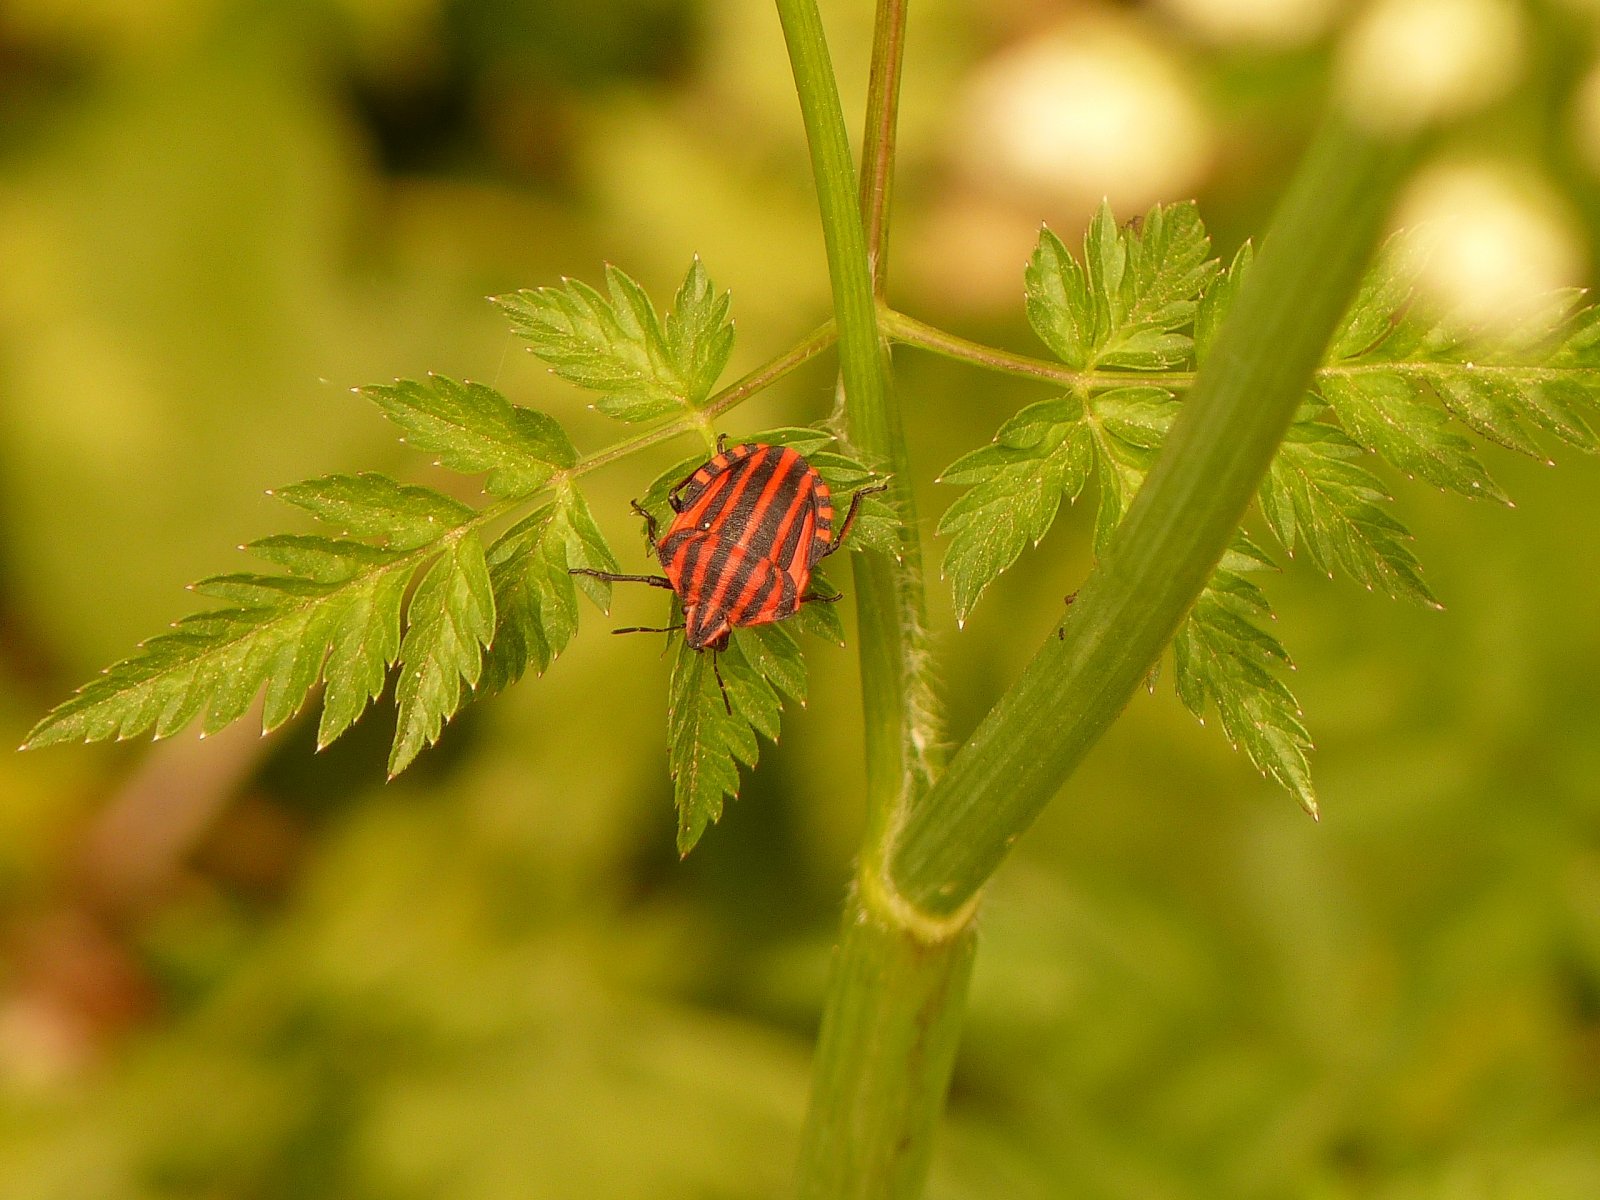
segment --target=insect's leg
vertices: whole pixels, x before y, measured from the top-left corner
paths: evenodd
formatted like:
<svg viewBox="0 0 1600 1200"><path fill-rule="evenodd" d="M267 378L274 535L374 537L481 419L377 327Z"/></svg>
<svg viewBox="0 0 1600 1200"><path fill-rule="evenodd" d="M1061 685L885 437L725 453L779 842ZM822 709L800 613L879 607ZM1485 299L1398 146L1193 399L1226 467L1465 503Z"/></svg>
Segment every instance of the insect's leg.
<svg viewBox="0 0 1600 1200"><path fill-rule="evenodd" d="M701 469L697 468L676 484L668 491L667 497L669 505L674 513L682 513L681 493L694 479Z"/></svg>
<svg viewBox="0 0 1600 1200"><path fill-rule="evenodd" d="M843 592L837 592L830 594L822 594L814 592L808 592L800 597L799 603L836 603L843 599Z"/></svg>
<svg viewBox="0 0 1600 1200"><path fill-rule="evenodd" d="M718 651L713 647L711 654L713 672L719 687L727 714L731 717L733 713L732 707L718 661Z"/></svg>
<svg viewBox="0 0 1600 1200"><path fill-rule="evenodd" d="M632 510L643 519L645 525L647 540L650 550L654 553L658 536L658 529L655 517L635 499L630 502Z"/></svg>
<svg viewBox="0 0 1600 1200"><path fill-rule="evenodd" d="M717 450L719 454L725 452L728 434L724 433L718 433L716 439Z"/></svg>
<svg viewBox="0 0 1600 1200"><path fill-rule="evenodd" d="M618 628L611 631L614 635L644 632L657 633L679 631L685 628L682 623L665 627L628 627Z"/></svg>
<svg viewBox="0 0 1600 1200"><path fill-rule="evenodd" d="M569 568L569 574L578 575L585 575L611 582L637 582L672 591L672 583L664 577L648 575L620 574L585 568Z"/></svg>
<svg viewBox="0 0 1600 1200"><path fill-rule="evenodd" d="M824 558L840 549L849 533L858 514L859 505L865 496L886 491L889 485L885 482L860 489L853 495L844 521L839 530L838 534L819 558Z"/></svg>

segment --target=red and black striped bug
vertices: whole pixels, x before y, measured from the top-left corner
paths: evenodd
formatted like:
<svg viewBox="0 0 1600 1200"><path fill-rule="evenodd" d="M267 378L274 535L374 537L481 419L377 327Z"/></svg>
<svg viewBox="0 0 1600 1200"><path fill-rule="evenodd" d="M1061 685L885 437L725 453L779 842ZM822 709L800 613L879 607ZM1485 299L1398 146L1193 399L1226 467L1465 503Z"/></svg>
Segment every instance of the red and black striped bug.
<svg viewBox="0 0 1600 1200"><path fill-rule="evenodd" d="M813 567L844 544L864 496L886 489L886 483L860 489L853 495L843 523L834 531L835 512L829 488L814 467L794 449L762 443L746 443L724 449L668 491L668 502L675 515L663 537L653 516L635 502L665 576L615 574L581 567L572 571L615 582L639 582L674 591L684 612L683 625L621 629L617 633L684 631L688 645L697 650L724 650L734 627L762 625L794 615L803 603L839 599L808 593Z"/></svg>

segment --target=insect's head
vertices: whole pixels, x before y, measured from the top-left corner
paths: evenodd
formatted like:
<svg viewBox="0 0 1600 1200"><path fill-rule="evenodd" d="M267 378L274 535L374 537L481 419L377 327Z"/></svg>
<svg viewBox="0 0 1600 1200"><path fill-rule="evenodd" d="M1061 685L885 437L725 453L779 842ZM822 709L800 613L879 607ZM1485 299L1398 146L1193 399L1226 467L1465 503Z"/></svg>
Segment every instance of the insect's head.
<svg viewBox="0 0 1600 1200"><path fill-rule="evenodd" d="M726 611L703 604L690 606L685 609L685 636L689 646L698 650L711 649L722 650L727 644L731 629Z"/></svg>

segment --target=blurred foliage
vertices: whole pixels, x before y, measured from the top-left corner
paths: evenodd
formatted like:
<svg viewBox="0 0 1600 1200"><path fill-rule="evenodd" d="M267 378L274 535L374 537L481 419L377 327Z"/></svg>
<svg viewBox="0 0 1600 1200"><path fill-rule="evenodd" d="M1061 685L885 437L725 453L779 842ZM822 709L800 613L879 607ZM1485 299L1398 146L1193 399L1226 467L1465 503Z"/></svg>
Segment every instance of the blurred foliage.
<svg viewBox="0 0 1600 1200"><path fill-rule="evenodd" d="M314 730L0 756L0 1199L197 1198L753 1197L777 1194L790 1170L833 920L861 819L852 655L811 649L812 701L690 861L676 863L662 714L668 664L592 622L551 671L466 714L402 783L380 787L392 709L371 713L340 747L313 755ZM346 388L430 369L483 380L558 414L586 450L612 436L574 391L521 356L481 298L619 264L664 295L694 252L735 296L742 371L816 325L828 294L796 113L771 12L732 0L307 0L276 6L233 0L15 0L0 11L0 728L14 739L74 683L189 607L179 582L237 566L231 545L275 530L262 489L326 471L407 469L391 431ZM1563 454L1559 471L1494 451L1491 467L1521 507L1469 505L1390 479L1444 613L1398 605L1295 568L1267 585L1296 649L1326 820L1315 827L1167 696L1139 698L1002 873L987 904L970 1017L932 1195L954 1197L1595 1197L1600 1175L1600 465ZM1024 346L1021 266L1041 219L1076 230L1085 185L1123 210L1195 193L1224 254L1263 224L1326 77L1326 40L1255 49L1205 41L1177 2L1139 5L914 4L895 250L897 303L983 337ZM1210 140L1180 178L1076 158L1074 190L994 193L963 158L964 82L1000 51L1066 23L1080 44L1157 63ZM1576 101L1597 55L1595 19L1579 5L1529 1L1523 88L1439 153L1492 159L1557 194L1582 260L1600 232L1600 198ZM997 583L960 636L937 588L934 615L956 735L969 728L1051 625L1088 562L1088 516L1074 512ZM928 479L1039 393L902 350L898 359L927 523L952 498ZM626 561L639 542L627 505L685 446L596 475L593 506ZM729 432L817 419L831 400L822 365L735 414ZM826 5L848 103L861 95L870 6ZM619 597L618 623L649 618L648 599Z"/></svg>

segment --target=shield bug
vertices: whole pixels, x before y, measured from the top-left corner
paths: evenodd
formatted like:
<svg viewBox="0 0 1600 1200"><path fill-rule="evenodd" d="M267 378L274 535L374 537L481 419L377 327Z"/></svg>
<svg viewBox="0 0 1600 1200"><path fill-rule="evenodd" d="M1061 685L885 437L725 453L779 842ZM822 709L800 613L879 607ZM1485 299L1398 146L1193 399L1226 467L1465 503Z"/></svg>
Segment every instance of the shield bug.
<svg viewBox="0 0 1600 1200"><path fill-rule="evenodd" d="M886 483L860 489L853 495L843 522L835 529L835 512L830 490L814 467L794 449L763 443L745 443L724 449L668 491L668 502L675 516L662 536L653 516L635 502L634 508L645 520L648 537L666 575L624 575L577 567L573 572L617 582L640 582L674 591L684 612L683 625L621 629L616 633L684 631L689 647L716 652L726 647L732 628L775 622L795 614L805 602L837 600L837 596L818 596L808 591L814 566L844 545L864 496L886 489Z"/></svg>

